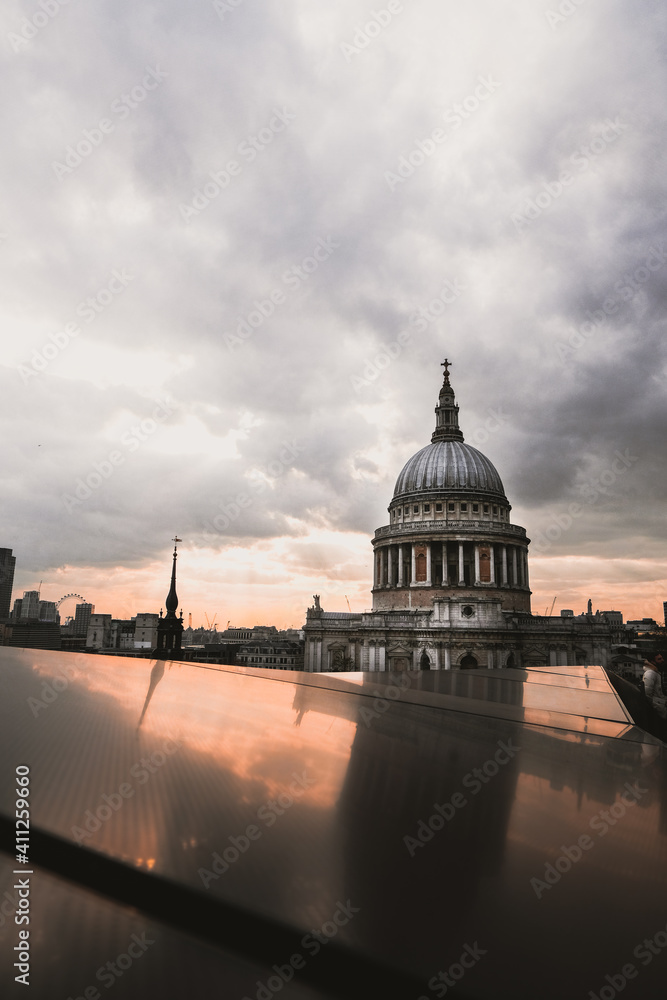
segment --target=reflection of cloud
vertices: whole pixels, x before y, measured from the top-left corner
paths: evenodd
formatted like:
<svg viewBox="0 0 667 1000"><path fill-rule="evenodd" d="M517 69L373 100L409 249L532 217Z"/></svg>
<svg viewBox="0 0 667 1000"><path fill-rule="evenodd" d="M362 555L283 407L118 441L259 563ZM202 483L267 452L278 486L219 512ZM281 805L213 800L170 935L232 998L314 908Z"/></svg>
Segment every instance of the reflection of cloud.
<svg viewBox="0 0 667 1000"><path fill-rule="evenodd" d="M300 686L286 680L287 672L279 672L283 680L271 680L271 698L261 697L268 683L259 674L253 677L251 672L213 670L169 660L170 671L165 674L165 661L158 661L152 666L147 694L143 667L148 661L80 654L73 661L82 664L69 688L106 700L135 716L142 704L140 734L153 741L166 732L214 760L250 787L256 787L259 798L274 796L287 788L293 779L290 769L296 767L294 748L306 742L309 747L309 775L317 779L308 798L313 805L328 805L337 797L355 728L349 720L338 717L334 719L312 713L305 718L300 731L279 724L292 705ZM72 655L54 653L35 661L41 675L48 676L72 662ZM226 699L211 701L211 684L227 693ZM152 698L160 682L160 698Z"/></svg>

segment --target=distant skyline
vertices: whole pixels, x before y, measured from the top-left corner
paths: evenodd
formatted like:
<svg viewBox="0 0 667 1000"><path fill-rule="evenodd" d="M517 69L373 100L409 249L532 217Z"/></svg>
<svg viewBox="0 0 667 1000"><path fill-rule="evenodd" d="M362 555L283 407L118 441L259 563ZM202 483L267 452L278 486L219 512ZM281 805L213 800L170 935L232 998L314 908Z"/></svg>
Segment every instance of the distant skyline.
<svg viewBox="0 0 667 1000"><path fill-rule="evenodd" d="M372 532L385 523L395 481L405 462L430 440L444 357L449 357L465 440L490 457L528 537L533 611L597 608L661 620L667 592L665 429L667 425L667 260L665 11L656 0L635 3L442 5L438 2L316 5L303 0L200 3L62 5L46 19L15 0L2 9L5 39L2 177L5 196L0 212L2 456L0 467L0 542L17 556L13 598L40 585L46 601L73 592L118 618L165 607L173 534L179 534L178 595L186 620L300 627L316 592L326 611L371 608Z"/></svg>

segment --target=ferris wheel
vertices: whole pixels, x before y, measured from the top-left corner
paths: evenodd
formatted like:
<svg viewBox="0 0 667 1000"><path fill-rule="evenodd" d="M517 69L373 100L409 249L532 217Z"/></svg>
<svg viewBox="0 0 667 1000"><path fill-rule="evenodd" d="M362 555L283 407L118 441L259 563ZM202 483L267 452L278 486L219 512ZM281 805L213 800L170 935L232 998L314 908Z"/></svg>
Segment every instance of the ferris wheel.
<svg viewBox="0 0 667 1000"><path fill-rule="evenodd" d="M56 608L58 612L62 604L67 601L71 599L75 599L79 603L87 603L85 598L78 594L70 593L60 598L56 603Z"/></svg>

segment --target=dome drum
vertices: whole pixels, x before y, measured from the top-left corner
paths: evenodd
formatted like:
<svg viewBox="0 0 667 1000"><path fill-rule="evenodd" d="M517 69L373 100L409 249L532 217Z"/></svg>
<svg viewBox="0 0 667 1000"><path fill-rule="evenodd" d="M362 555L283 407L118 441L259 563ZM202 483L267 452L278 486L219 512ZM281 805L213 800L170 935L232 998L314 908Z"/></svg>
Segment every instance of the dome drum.
<svg viewBox="0 0 667 1000"><path fill-rule="evenodd" d="M376 610L406 607L427 607L437 598L466 599L483 594L500 600L505 610L527 611L530 604L530 592L528 580L527 539L514 537L486 538L480 533L474 538L425 535L421 538L403 539L390 536L377 541L374 556L373 606Z"/></svg>

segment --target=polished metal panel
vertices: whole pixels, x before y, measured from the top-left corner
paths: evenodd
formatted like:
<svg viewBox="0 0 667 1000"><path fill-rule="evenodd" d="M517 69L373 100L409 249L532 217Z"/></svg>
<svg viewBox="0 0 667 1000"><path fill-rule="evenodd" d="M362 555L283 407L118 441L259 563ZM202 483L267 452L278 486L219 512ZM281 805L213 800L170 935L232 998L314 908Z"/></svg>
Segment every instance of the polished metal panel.
<svg viewBox="0 0 667 1000"><path fill-rule="evenodd" d="M0 917L0 972L2 997L33 997L37 1000L65 1000L69 997L85 997L85 991L97 990L99 996L129 1000L146 1000L153 998L208 997L213 984L224 980L227 996L241 998L252 983L268 980L271 970L242 961L237 957L221 956L211 949L135 911L115 905L98 896L38 868L30 879L30 937L32 953L29 987L16 983L13 949L18 940L18 928L13 921L13 903L11 918ZM0 893L5 901L16 895L15 885L26 877L13 874L14 865L0 857ZM295 999L308 1000L314 993L292 985Z"/></svg>
<svg viewBox="0 0 667 1000"><path fill-rule="evenodd" d="M300 929L305 936L315 932L420 977L424 997L437 996L438 973L465 969L454 996L559 999L597 992L629 962L637 969L636 996L661 996L665 956L646 961L641 941L664 933L667 919L667 763L664 746L635 728L600 668L317 675L4 648L0 650L0 812L13 817L15 795L11 778L18 763L31 767L32 821L38 827L145 871ZM127 913L100 901L88 907L86 892L37 871L41 895L35 896L34 963L54 973L62 1000L78 994L134 927ZM269 973L217 955L203 968L218 992L181 992L153 975L147 952L114 986L113 996L132 996L132 975L149 977L143 996L254 997ZM7 984L16 929L8 920L0 928L0 973ZM188 966L198 958L170 932L161 963L172 947ZM57 899L66 900L75 931L53 916ZM299 996L292 982L278 995Z"/></svg>

